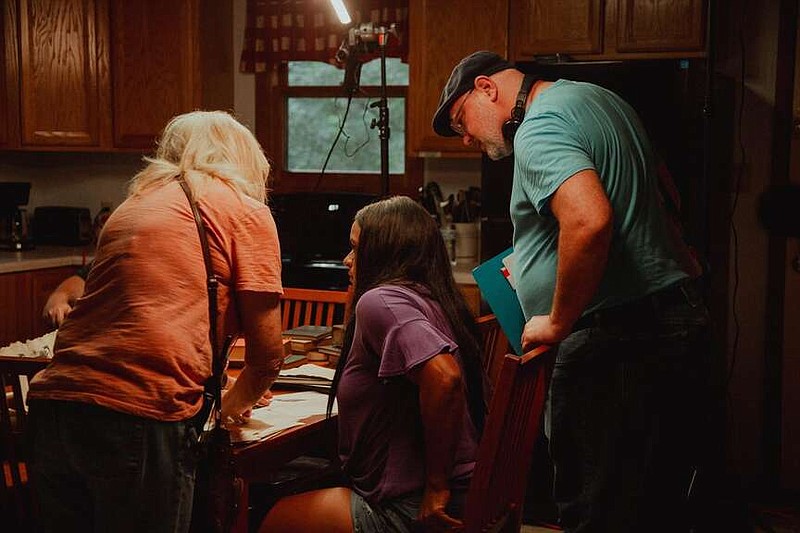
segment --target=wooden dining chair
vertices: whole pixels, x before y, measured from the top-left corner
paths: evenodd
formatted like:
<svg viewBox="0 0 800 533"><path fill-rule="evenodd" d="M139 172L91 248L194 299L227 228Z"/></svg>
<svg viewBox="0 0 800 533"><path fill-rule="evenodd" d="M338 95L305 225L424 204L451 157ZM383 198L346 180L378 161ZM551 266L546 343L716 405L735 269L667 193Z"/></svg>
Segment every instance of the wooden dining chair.
<svg viewBox="0 0 800 533"><path fill-rule="evenodd" d="M504 355L509 352L510 346L506 336L493 313L476 318L476 323L482 338L482 360L484 372L486 373L490 387L487 391L487 406L490 402L491 396L491 392L496 384L498 375L503 361Z"/></svg>
<svg viewBox="0 0 800 533"><path fill-rule="evenodd" d="M464 532L471 533L490 531L505 532L518 532L521 526L523 502L535 444L539 435L555 353L550 347L541 346L519 357L511 354L504 355L484 430L479 446L475 469L467 495L464 516Z"/></svg>
<svg viewBox="0 0 800 533"><path fill-rule="evenodd" d="M330 326L336 323L344 322L348 300L348 291L338 291L296 288L284 288L284 292L281 298L282 320L282 329L285 330L303 325L319 325Z"/></svg>
<svg viewBox="0 0 800 533"><path fill-rule="evenodd" d="M32 529L32 518L26 466L27 450L23 441L27 419L26 395L29 380L38 372L48 365L51 358L26 358L14 356L0 356L0 438L0 459L2 463L2 492L0 502L4 524L8 521L13 531L26 531Z"/></svg>

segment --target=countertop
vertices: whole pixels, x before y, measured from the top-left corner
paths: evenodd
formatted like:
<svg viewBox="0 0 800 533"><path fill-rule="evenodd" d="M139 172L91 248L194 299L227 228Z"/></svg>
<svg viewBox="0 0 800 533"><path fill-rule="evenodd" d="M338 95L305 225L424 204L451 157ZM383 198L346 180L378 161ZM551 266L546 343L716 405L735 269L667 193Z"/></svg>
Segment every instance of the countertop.
<svg viewBox="0 0 800 533"><path fill-rule="evenodd" d="M41 245L32 250L18 251L12 251L0 250L0 274L69 266L80 267L91 259L92 248L88 247L47 246Z"/></svg>
<svg viewBox="0 0 800 533"><path fill-rule="evenodd" d="M46 246L41 245L32 250L14 252L10 251L0 250L0 274L68 266L80 267L91 259L91 249L87 247ZM453 273L456 283L463 285L475 285L476 283L472 275L472 269L478 264L473 262L467 263L462 262L453 266Z"/></svg>

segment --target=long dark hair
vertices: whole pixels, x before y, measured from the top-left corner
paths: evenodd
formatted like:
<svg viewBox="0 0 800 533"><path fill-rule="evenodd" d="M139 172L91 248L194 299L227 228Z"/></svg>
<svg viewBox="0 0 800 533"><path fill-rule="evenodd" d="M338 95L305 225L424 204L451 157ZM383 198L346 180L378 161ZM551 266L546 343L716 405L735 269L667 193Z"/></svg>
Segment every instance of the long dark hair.
<svg viewBox="0 0 800 533"><path fill-rule="evenodd" d="M345 332L341 357L338 362L328 401L328 415L330 415L341 375L347 361L355 330L355 308L361 296L372 288L385 284L420 286L426 289L443 311L457 343L465 374L468 410L477 430L482 432L485 416L480 335L472 315L454 280L446 248L437 224L421 206L408 197L395 196L367 205L355 215L355 222L361 230L355 255L355 273L352 310Z"/></svg>

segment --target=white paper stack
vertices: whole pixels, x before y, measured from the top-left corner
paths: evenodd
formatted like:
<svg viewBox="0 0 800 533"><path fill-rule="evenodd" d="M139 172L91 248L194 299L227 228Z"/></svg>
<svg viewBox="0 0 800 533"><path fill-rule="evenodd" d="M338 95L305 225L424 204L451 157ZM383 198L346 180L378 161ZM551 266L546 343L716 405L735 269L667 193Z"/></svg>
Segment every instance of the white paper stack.
<svg viewBox="0 0 800 533"><path fill-rule="evenodd" d="M0 355L5 356L36 357L52 357L53 353L53 348L56 336L57 329L40 337L22 342L14 342L4 347L0 348Z"/></svg>
<svg viewBox="0 0 800 533"><path fill-rule="evenodd" d="M313 416L326 414L328 396L318 392L306 391L286 394L275 395L268 406L260 408L254 410L250 418L241 424L228 424L233 442L248 442L260 440L277 434L291 427L303 425L305 420ZM337 413L337 407L334 403L333 413Z"/></svg>

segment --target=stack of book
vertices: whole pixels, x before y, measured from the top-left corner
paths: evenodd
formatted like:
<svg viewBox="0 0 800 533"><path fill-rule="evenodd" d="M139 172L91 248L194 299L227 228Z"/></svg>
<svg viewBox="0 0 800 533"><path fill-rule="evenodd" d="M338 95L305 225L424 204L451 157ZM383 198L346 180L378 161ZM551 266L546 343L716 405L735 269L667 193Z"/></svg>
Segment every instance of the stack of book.
<svg viewBox="0 0 800 533"><path fill-rule="evenodd" d="M284 338L289 340L291 348L291 353L305 356L308 361L327 361L330 355L323 350L332 346L333 338L333 328L329 326L304 325L283 331Z"/></svg>
<svg viewBox="0 0 800 533"><path fill-rule="evenodd" d="M297 390L311 390L325 393L329 392L334 374L334 370L313 364L305 364L298 367L290 369L282 369L279 375L274 382L273 387L278 388Z"/></svg>

